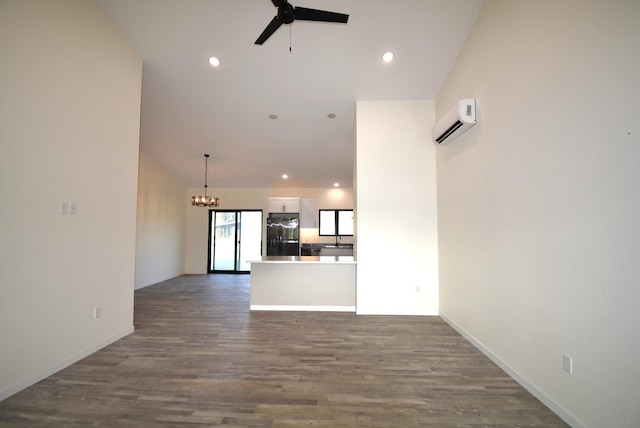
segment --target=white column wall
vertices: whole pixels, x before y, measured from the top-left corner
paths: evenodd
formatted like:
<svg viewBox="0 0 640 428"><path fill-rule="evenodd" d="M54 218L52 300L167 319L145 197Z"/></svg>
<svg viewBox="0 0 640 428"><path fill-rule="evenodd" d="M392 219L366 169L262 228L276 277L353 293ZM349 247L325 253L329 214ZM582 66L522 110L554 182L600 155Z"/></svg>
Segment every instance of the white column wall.
<svg viewBox="0 0 640 428"><path fill-rule="evenodd" d="M431 139L431 130L435 115L435 102L430 100L416 101L361 101L357 102L356 141L357 271L357 314L438 315L438 242L437 231L435 146Z"/></svg>

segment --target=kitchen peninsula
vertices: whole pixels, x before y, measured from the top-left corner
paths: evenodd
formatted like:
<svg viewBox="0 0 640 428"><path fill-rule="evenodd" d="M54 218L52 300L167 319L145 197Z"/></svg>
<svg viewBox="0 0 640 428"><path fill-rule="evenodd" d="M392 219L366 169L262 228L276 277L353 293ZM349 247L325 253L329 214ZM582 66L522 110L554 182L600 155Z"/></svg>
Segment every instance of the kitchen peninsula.
<svg viewBox="0 0 640 428"><path fill-rule="evenodd" d="M257 260L250 261L251 267L250 310L317 311L355 312L356 300L356 263L353 257L349 256L267 256Z"/></svg>

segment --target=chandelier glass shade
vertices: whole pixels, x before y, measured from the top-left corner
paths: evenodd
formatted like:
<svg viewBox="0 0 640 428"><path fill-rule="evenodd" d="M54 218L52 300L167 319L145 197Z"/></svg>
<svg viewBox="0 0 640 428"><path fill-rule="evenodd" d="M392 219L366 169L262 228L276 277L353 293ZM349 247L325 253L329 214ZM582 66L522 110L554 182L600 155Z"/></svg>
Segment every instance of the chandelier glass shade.
<svg viewBox="0 0 640 428"><path fill-rule="evenodd" d="M219 207L219 198L211 196L207 196L207 188L208 162L209 154L204 154L205 160L205 177L204 192L204 196L196 195L198 196L192 196L192 205L200 207Z"/></svg>

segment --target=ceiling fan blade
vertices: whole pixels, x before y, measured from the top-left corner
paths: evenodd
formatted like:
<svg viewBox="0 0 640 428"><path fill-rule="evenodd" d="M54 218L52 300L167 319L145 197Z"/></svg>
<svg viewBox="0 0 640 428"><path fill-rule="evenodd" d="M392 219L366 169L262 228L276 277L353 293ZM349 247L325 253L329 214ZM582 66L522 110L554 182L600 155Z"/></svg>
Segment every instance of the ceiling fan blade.
<svg viewBox="0 0 640 428"><path fill-rule="evenodd" d="M294 16L296 20L316 21L329 22L343 23L347 23L349 15L347 14L326 11L306 8L300 7L294 7Z"/></svg>
<svg viewBox="0 0 640 428"><path fill-rule="evenodd" d="M262 45L282 24L277 15L272 20L254 43L258 45Z"/></svg>
<svg viewBox="0 0 640 428"><path fill-rule="evenodd" d="M271 0L275 7L279 7L285 3L287 3L287 0Z"/></svg>

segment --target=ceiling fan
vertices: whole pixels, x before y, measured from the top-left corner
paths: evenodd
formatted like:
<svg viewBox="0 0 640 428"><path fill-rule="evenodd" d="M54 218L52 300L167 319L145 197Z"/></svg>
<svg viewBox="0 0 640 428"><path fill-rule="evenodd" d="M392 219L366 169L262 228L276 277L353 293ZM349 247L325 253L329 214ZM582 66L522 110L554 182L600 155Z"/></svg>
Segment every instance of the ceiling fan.
<svg viewBox="0 0 640 428"><path fill-rule="evenodd" d="M342 23L347 23L349 15L340 13L326 11L293 6L286 0L270 0L278 9L277 14L254 43L261 46L282 24L290 24L295 20L316 21Z"/></svg>

